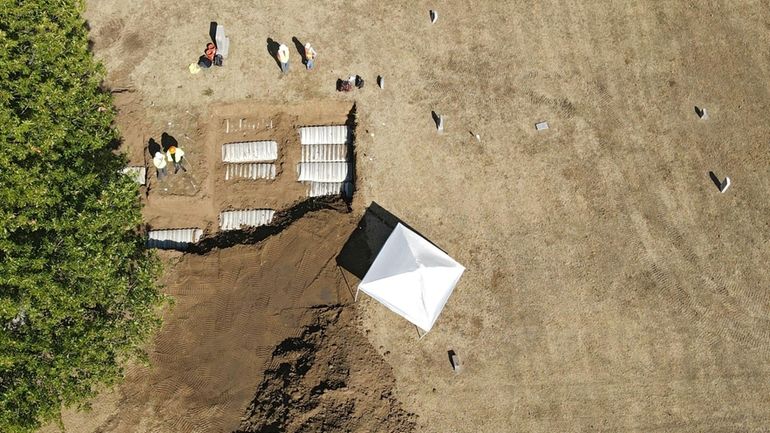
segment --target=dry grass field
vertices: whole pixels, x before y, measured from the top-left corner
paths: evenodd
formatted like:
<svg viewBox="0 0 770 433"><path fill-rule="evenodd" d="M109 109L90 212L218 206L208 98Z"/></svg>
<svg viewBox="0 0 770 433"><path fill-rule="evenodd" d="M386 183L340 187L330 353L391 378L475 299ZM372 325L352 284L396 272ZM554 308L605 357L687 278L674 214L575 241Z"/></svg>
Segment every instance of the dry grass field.
<svg viewBox="0 0 770 433"><path fill-rule="evenodd" d="M366 0L324 2L89 0L86 11L97 57L106 65L109 87L130 89L116 96L127 153L134 158L142 154L147 135L193 136L185 151L194 156L209 151L193 139L204 134L191 119L215 115L217 104L252 102L271 105L355 102L358 111L356 217L374 200L418 230L468 268L432 332L419 341L410 324L365 296L357 304L360 329L392 368L395 396L416 419L419 432L695 431L702 432L770 432L770 205L770 104L770 3L763 1L616 1L576 0L389 2ZM210 20L223 24L232 40L226 66L191 75L187 68L206 47ZM284 78L267 51L267 37L286 43L292 50L291 72ZM304 71L291 38L311 42L319 54L315 71ZM347 94L335 92L335 79L356 73L368 80L364 88ZM113 431L108 424L87 424L71 413L65 420L71 431ZM709 171L732 178L732 187L721 195L709 177ZM464 361L464 371L454 374L446 358L450 348ZM430 111L446 115L446 132L437 135ZM217 431L190 420L181 431ZM699 120L694 106L707 107L710 119ZM439 21L430 25L428 9L438 9ZM548 131L535 132L535 122L549 121ZM385 77L384 90L375 86L376 75ZM160 419L174 414L143 413ZM226 359L231 342L219 352Z"/></svg>

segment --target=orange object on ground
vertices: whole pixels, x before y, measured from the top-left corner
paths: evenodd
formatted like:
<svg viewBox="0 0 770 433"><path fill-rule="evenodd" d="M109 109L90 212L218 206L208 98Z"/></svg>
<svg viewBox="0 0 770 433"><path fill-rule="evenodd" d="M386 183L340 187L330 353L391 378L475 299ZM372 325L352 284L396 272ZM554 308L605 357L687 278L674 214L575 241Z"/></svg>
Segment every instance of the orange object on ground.
<svg viewBox="0 0 770 433"><path fill-rule="evenodd" d="M217 51L216 46L212 43L208 43L205 52L205 56L211 61L213 61Z"/></svg>

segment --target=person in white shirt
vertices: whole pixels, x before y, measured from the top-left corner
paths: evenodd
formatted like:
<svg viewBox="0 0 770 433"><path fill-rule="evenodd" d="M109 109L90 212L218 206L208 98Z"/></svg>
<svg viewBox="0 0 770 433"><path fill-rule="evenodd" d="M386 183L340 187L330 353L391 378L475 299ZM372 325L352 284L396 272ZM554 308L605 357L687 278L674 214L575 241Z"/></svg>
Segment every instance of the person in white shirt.
<svg viewBox="0 0 770 433"><path fill-rule="evenodd" d="M311 43L306 43L304 46L305 57L306 61L306 66L307 70L312 70L314 66L314 62L316 57L317 57L317 53L310 44Z"/></svg>
<svg viewBox="0 0 770 433"><path fill-rule="evenodd" d="M158 180L162 180L166 177L167 173L167 164L165 156L160 152L156 152L153 158L153 165L155 166Z"/></svg>
<svg viewBox="0 0 770 433"><path fill-rule="evenodd" d="M289 51L288 47L284 44L280 44L277 53L277 57L281 65L281 69L284 74L288 73L289 67Z"/></svg>

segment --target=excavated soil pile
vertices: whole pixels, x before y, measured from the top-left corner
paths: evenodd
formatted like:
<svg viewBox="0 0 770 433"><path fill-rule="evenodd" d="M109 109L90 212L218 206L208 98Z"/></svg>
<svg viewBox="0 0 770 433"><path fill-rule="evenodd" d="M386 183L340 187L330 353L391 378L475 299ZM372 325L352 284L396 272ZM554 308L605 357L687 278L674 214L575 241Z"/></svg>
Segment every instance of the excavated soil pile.
<svg viewBox="0 0 770 433"><path fill-rule="evenodd" d="M395 382L391 368L375 350L366 338L356 330L349 307L317 308L317 317L305 328L300 336L284 340L274 351L272 361L237 433L307 432L412 432L415 428L415 416L404 411L391 392Z"/></svg>

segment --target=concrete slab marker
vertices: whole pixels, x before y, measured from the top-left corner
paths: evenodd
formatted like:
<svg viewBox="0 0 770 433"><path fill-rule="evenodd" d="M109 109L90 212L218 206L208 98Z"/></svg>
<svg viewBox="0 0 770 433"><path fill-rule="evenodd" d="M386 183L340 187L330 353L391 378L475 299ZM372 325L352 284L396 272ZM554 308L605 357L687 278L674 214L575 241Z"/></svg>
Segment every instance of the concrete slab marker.
<svg viewBox="0 0 770 433"><path fill-rule="evenodd" d="M535 124L536 130L541 131L549 129L549 127L548 122L544 121L543 122L539 122Z"/></svg>
<svg viewBox="0 0 770 433"><path fill-rule="evenodd" d="M200 240L203 231L199 228L175 228L171 229L161 229L149 231L148 235L147 246L151 248L185 250L192 244L196 243Z"/></svg>
<svg viewBox="0 0 770 433"><path fill-rule="evenodd" d="M254 227L266 225L272 221L275 211L271 209L249 209L245 210L238 210L224 211L220 213L220 230L236 230L245 227Z"/></svg>

